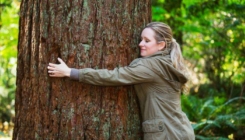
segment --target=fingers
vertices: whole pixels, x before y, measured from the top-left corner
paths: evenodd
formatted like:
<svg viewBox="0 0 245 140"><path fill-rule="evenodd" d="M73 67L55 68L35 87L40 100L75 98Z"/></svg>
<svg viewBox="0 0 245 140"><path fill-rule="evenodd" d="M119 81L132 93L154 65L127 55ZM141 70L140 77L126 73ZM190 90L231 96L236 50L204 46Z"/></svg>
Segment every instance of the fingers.
<svg viewBox="0 0 245 140"><path fill-rule="evenodd" d="M50 73L49 76L52 77L60 77L58 76L54 73Z"/></svg>
<svg viewBox="0 0 245 140"><path fill-rule="evenodd" d="M58 58L58 60L61 64L65 64L65 62L60 58ZM49 63L49 66L54 67L58 65L58 64Z"/></svg>
<svg viewBox="0 0 245 140"><path fill-rule="evenodd" d="M47 66L48 70L55 70L55 67L48 66L48 68Z"/></svg>
<svg viewBox="0 0 245 140"><path fill-rule="evenodd" d="M62 59L60 58L58 58L58 60L61 64L64 63Z"/></svg>
<svg viewBox="0 0 245 140"><path fill-rule="evenodd" d="M60 64L49 63L47 69L48 69L48 73L50 77L64 77L68 74L66 74L67 69L69 69L65 63L64 63L62 59L58 58L58 62L59 60Z"/></svg>
<svg viewBox="0 0 245 140"><path fill-rule="evenodd" d="M60 77L57 75L59 75L57 71L53 70L49 70L48 72L50 77Z"/></svg>
<svg viewBox="0 0 245 140"><path fill-rule="evenodd" d="M50 77L55 77L55 73L51 72L53 71L48 71Z"/></svg>
<svg viewBox="0 0 245 140"><path fill-rule="evenodd" d="M48 73L52 75L56 73L56 71L54 70L50 70L49 68Z"/></svg>
<svg viewBox="0 0 245 140"><path fill-rule="evenodd" d="M58 64L49 63L50 68L51 67L54 67Z"/></svg>
<svg viewBox="0 0 245 140"><path fill-rule="evenodd" d="M65 77L57 71L48 71L50 77Z"/></svg>
<svg viewBox="0 0 245 140"><path fill-rule="evenodd" d="M49 63L48 68L47 66L49 76L52 77L56 77L55 73L56 73L55 69L56 69L57 64Z"/></svg>

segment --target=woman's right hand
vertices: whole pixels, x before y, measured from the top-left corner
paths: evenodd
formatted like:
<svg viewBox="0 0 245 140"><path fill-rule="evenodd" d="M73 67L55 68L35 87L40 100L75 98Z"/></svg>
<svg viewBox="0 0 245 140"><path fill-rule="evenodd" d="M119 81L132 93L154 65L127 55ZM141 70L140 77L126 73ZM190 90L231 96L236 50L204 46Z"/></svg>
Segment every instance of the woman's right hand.
<svg viewBox="0 0 245 140"><path fill-rule="evenodd" d="M48 72L50 77L63 77L67 76L65 77L70 77L71 68L70 68L64 63L62 59L58 58L58 60L60 63L61 64L57 64L49 63L49 64L47 68L48 68Z"/></svg>

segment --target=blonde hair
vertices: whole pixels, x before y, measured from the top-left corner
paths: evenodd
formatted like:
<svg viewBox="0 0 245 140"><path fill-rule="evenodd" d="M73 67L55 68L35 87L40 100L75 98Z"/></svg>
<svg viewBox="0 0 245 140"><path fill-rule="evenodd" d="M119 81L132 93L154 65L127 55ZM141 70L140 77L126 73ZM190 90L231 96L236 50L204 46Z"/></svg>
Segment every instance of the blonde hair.
<svg viewBox="0 0 245 140"><path fill-rule="evenodd" d="M174 67L180 72L188 78L189 78L189 71L186 66L184 62L184 61L180 47L180 46L177 42L173 37L172 29L167 24L160 22L152 22L148 24L147 25L145 28L149 28L153 30L155 33L155 38L157 42L165 41L165 45L164 49L168 49L170 52L171 61L172 61ZM186 84L183 86L183 90L186 91L187 89Z"/></svg>

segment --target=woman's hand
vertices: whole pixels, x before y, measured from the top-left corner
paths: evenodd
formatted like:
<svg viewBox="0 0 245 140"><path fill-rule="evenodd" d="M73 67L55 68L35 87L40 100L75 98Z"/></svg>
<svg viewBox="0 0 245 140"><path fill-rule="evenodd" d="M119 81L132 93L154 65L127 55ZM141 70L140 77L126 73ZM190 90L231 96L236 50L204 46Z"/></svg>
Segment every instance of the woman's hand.
<svg viewBox="0 0 245 140"><path fill-rule="evenodd" d="M50 77L66 77L64 76L70 77L70 75L71 69L64 63L62 59L58 58L58 60L60 63L61 64L57 64L49 63L49 66L46 68L48 68L48 72Z"/></svg>

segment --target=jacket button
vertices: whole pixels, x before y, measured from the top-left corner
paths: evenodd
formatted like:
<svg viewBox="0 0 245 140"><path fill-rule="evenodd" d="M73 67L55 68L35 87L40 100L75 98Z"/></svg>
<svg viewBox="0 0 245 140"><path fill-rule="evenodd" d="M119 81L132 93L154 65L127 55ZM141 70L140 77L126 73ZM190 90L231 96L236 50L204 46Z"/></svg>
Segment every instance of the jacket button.
<svg viewBox="0 0 245 140"><path fill-rule="evenodd" d="M163 122L161 120L158 125L159 130L162 131L163 129Z"/></svg>
<svg viewBox="0 0 245 140"><path fill-rule="evenodd" d="M159 130L163 130L163 126L159 126Z"/></svg>

